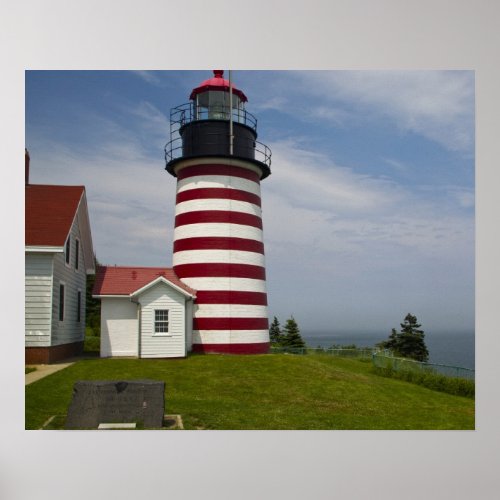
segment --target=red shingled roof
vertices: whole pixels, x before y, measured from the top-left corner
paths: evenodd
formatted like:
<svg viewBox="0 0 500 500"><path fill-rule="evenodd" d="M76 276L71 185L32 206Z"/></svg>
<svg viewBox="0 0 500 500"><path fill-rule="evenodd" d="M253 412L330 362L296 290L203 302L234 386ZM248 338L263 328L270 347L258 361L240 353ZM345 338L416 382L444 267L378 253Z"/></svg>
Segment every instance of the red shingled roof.
<svg viewBox="0 0 500 500"><path fill-rule="evenodd" d="M190 96L190 100L194 100L198 94L211 90L224 91L229 92L230 86L229 81L223 78L223 70L213 70L214 76L211 78L204 81L196 88L192 92ZM232 88L233 94L237 95L243 102L247 102L248 100L245 94L240 90L236 88L233 83Z"/></svg>
<svg viewBox="0 0 500 500"><path fill-rule="evenodd" d="M97 271L96 278L93 290L93 295L129 295L162 276L173 284L177 286L192 295L197 294L194 290L183 283L177 276L171 268L144 267L100 266Z"/></svg>
<svg viewBox="0 0 500 500"><path fill-rule="evenodd" d="M84 190L84 186L35 185L26 185L25 190L25 246L64 246L66 239L68 235Z"/></svg>

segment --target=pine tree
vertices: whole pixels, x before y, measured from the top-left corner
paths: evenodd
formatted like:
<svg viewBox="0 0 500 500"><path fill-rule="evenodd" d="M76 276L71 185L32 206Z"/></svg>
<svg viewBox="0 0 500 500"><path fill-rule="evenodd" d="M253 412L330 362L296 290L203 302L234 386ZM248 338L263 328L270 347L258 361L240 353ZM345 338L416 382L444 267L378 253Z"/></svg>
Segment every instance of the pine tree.
<svg viewBox="0 0 500 500"><path fill-rule="evenodd" d="M391 349L395 354L415 360L424 362L428 360L429 353L424 340L425 335L423 330L420 330L421 324L418 323L415 315L408 313L404 320L400 325L402 330L399 333L393 328L391 334L387 340L378 344L381 348Z"/></svg>
<svg viewBox="0 0 500 500"><path fill-rule="evenodd" d="M283 338L283 345L287 347L300 348L306 347L306 345L300 334L300 331L297 324L296 320L291 315L291 318L287 320L283 330L284 333Z"/></svg>
<svg viewBox="0 0 500 500"><path fill-rule="evenodd" d="M270 340L271 344L279 346L282 344L283 339L283 335L281 331L280 324L276 316L275 316L273 321L269 329Z"/></svg>
<svg viewBox="0 0 500 500"><path fill-rule="evenodd" d="M395 351L397 351L398 339L398 333L395 328L392 328L391 333L389 336L388 340L380 342L377 346L383 349L387 349Z"/></svg>
<svg viewBox="0 0 500 500"><path fill-rule="evenodd" d="M429 353L424 341L424 334L423 330L420 330L421 324L417 323L417 318L409 313L405 318L403 323L401 323L401 332L399 335L397 350L402 356L424 362L428 360Z"/></svg>
<svg viewBox="0 0 500 500"><path fill-rule="evenodd" d="M101 304L100 300L92 297L92 290L95 282L96 274L91 275L87 275L86 290L86 327L93 332L90 335L99 336L100 334ZM95 255L94 256L95 268L97 273L97 269L100 265Z"/></svg>

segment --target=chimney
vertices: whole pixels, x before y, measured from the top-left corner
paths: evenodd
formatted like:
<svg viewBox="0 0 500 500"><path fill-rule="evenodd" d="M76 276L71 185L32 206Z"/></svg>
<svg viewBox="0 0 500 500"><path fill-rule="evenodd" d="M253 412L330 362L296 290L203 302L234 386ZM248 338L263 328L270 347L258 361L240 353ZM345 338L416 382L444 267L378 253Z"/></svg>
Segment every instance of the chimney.
<svg viewBox="0 0 500 500"><path fill-rule="evenodd" d="M30 158L28 150L25 147L25 185L28 185L29 183L29 174Z"/></svg>

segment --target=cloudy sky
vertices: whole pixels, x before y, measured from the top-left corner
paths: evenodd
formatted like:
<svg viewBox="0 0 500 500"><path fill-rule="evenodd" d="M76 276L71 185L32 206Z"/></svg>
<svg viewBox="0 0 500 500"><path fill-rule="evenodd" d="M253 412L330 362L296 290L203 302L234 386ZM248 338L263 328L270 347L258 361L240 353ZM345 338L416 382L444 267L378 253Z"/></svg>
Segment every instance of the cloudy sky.
<svg viewBox="0 0 500 500"><path fill-rule="evenodd" d="M258 117L259 140L272 149L272 175L261 183L270 314L283 321L293 313L304 333L381 332L383 337L410 312L418 316L426 332L474 330L474 77L471 71L233 71L233 81L249 98L247 109ZM101 264L171 266L176 181L164 169L163 147L168 140L170 108L186 102L192 89L212 74L208 71L27 71L26 76L26 144L31 156L31 182L86 185L95 251Z"/></svg>

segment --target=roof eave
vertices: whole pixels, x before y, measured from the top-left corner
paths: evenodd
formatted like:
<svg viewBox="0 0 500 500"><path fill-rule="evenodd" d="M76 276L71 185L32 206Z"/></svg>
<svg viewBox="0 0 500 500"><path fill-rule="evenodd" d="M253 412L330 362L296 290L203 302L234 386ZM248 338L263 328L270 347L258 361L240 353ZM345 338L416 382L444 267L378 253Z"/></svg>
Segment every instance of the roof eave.
<svg viewBox="0 0 500 500"><path fill-rule="evenodd" d="M92 294L92 297L101 299L104 298L120 298L129 299L130 297L130 295L126 294Z"/></svg>
<svg viewBox="0 0 500 500"><path fill-rule="evenodd" d="M64 246L59 246L37 245L25 245L25 252L40 253L63 253L64 251Z"/></svg>
<svg viewBox="0 0 500 500"><path fill-rule="evenodd" d="M158 277L137 290L131 293L130 296L131 298L136 297L148 289L157 284L161 282L166 284L182 294L187 297L194 299L196 295L193 295L188 292L180 287L176 285L166 278L162 276Z"/></svg>

